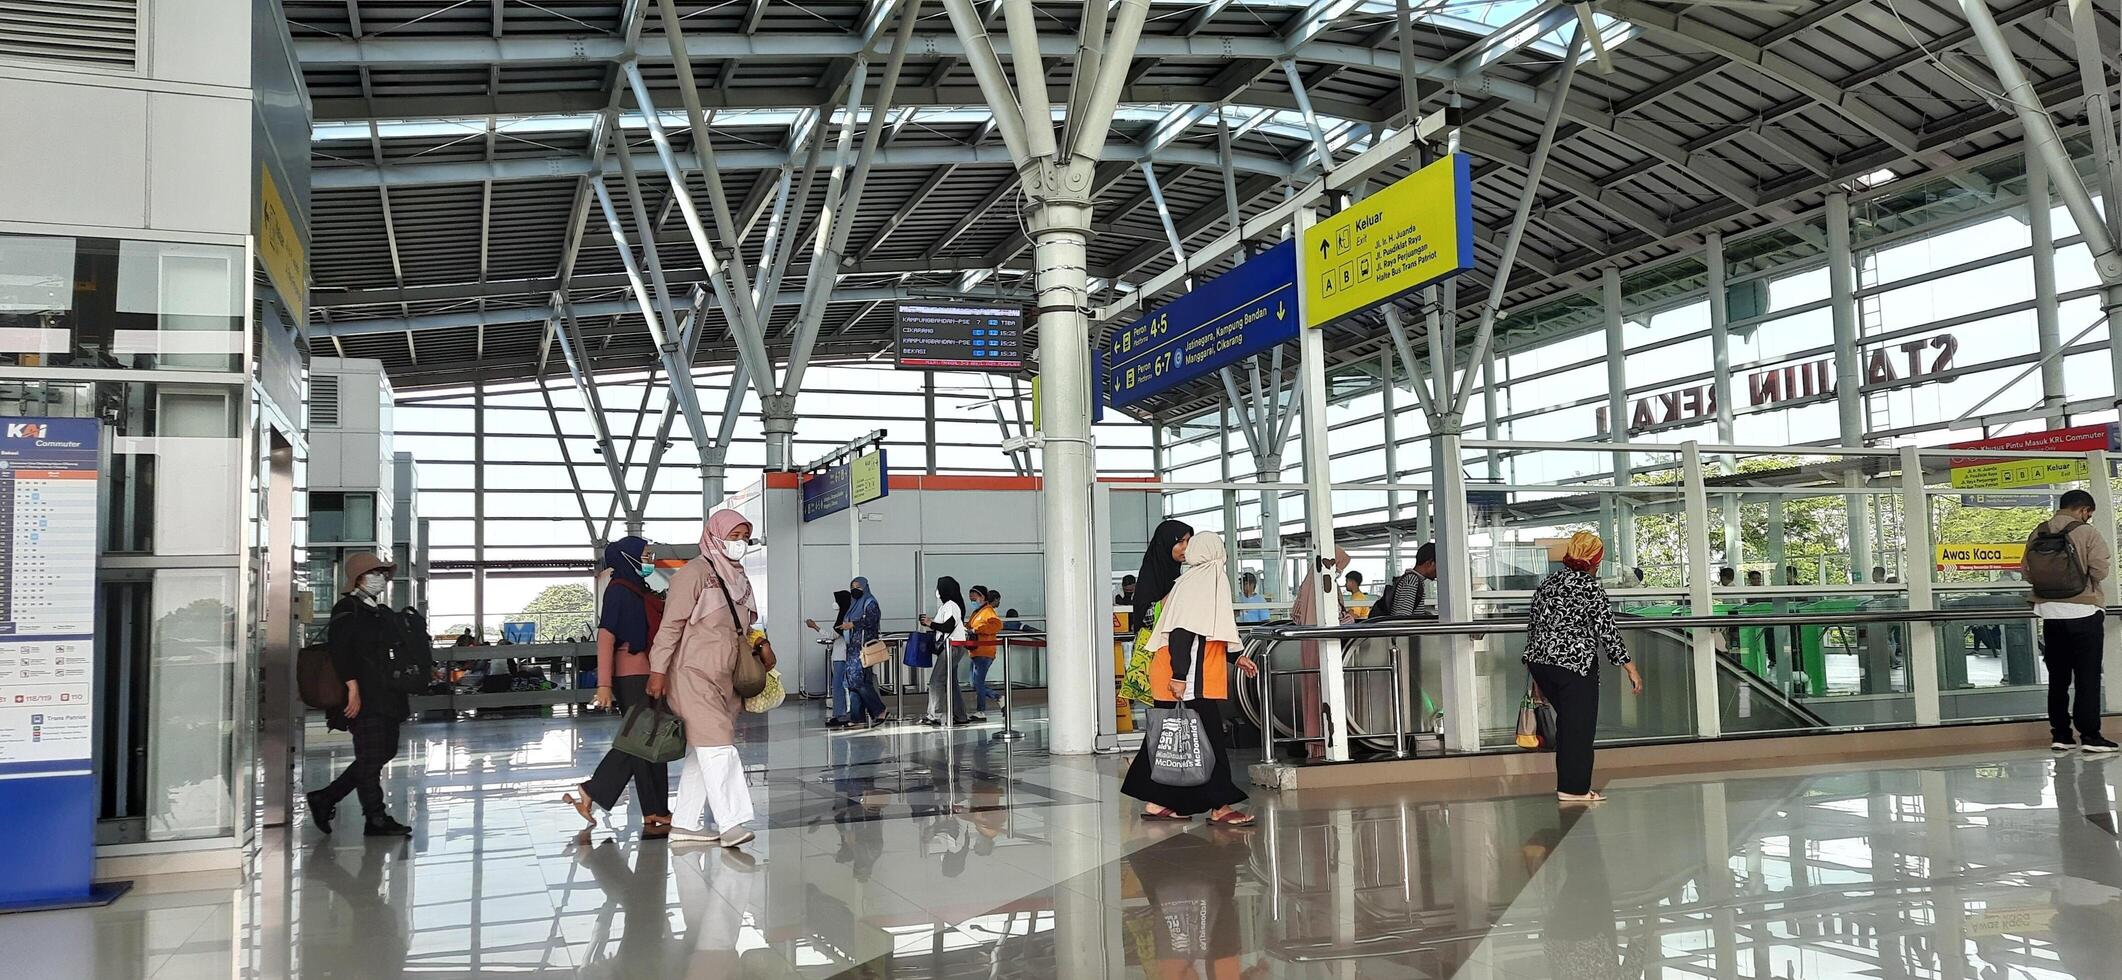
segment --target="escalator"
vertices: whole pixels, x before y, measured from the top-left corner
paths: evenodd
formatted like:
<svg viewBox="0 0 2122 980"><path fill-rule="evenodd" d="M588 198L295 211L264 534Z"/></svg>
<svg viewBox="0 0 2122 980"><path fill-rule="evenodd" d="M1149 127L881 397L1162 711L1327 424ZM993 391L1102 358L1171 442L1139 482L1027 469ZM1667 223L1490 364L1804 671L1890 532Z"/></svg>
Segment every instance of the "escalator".
<svg viewBox="0 0 2122 980"><path fill-rule="evenodd" d="M1830 728L1826 720L1802 702L1726 656L1713 657L1716 666L1718 698L1723 731L1729 734ZM1631 656L1643 664L1642 671L1653 676L1684 676L1691 667L1694 655L1692 641L1686 630L1653 627L1629 629L1625 632Z"/></svg>

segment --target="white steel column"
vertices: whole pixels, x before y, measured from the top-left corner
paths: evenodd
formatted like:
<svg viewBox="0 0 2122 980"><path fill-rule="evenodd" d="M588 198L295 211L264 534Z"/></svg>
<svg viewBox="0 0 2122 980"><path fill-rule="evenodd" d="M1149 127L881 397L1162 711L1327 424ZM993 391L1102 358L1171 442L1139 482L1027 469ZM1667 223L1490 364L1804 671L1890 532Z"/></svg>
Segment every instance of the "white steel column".
<svg viewBox="0 0 2122 980"><path fill-rule="evenodd" d="M1381 353L1382 402L1385 470L1388 484L1398 484L1401 479L1397 446L1397 383L1393 350L1389 349ZM1401 568L1401 548L1402 534L1396 522L1401 518L1401 497L1398 489L1388 489L1387 494L1388 518L1387 580L1397 576Z"/></svg>
<svg viewBox="0 0 2122 980"><path fill-rule="evenodd" d="M1722 233L1713 231L1707 235L1705 253L1710 329L1712 347L1713 389L1716 402L1715 416L1719 443L1735 445L1735 408L1730 363L1729 336L1729 307L1726 280L1727 271Z"/></svg>
<svg viewBox="0 0 2122 980"><path fill-rule="evenodd" d="M1308 542L1307 571L1314 586L1309 597L1318 625L1337 625L1333 560L1336 551L1327 409L1324 327L1300 330L1301 409L1303 418L1303 469L1308 488L1306 497ZM1319 677L1327 760L1348 760L1346 705L1341 640L1329 639L1317 642ZM1298 210L1292 236L1299 240L1316 219L1313 210Z"/></svg>
<svg viewBox="0 0 2122 980"><path fill-rule="evenodd" d="M1837 375L1836 392L1841 446L1863 447L1866 428L1861 353L1857 344L1859 329L1855 299L1855 266L1851 240L1849 201L1846 192L1836 191L1828 196L1826 210L1829 274ZM1865 494L1849 494L1844 497L1850 550L1850 581L1864 581L1873 565L1870 512ZM1851 472L1844 484L1855 488L1862 485L1862 476Z"/></svg>
<svg viewBox="0 0 2122 980"><path fill-rule="evenodd" d="M2061 425L2064 405L2069 401L2064 389L2064 364L2060 352L2062 344L2056 273L2050 183L2046 169L2030 156L2027 161L2027 203L2035 295L2038 348L2042 358L2040 372L2044 408L2051 426Z"/></svg>
<svg viewBox="0 0 2122 980"><path fill-rule="evenodd" d="M1726 282L1727 272L1723 239L1720 232L1712 231L1706 237L1705 258L1712 352L1713 384L1718 442L1725 445L1735 444L1735 406L1730 365L1729 300ZM1740 508L1742 499L1739 494L1725 494L1722 499L1725 550L1724 563L1736 570L1744 562L1744 547ZM1736 472L1736 457L1727 454L1723 458L1722 471Z"/></svg>
<svg viewBox="0 0 2122 980"><path fill-rule="evenodd" d="M1630 424L1621 282L1618 267L1607 267L1601 271L1601 291L1605 323L1606 361L1608 392L1608 438L1615 445L1625 445L1630 442L1629 429ZM1626 494L1612 494L1611 509L1614 515L1612 540L1608 542L1612 560L1623 569L1633 566L1635 551L1632 507ZM1619 488L1632 485L1632 455L1622 450L1612 453L1613 484Z"/></svg>
<svg viewBox="0 0 2122 980"><path fill-rule="evenodd" d="M2087 490L2100 502L2114 501L2111 456L2105 451L2088 452L2089 484ZM2117 513L2111 505L2096 508L2094 527L2110 542L2115 541L2118 527ZM2112 650L2122 641L2122 619L2108 615L2105 622L2105 649ZM2101 582L2102 603L2111 606L2117 603L2117 578L2112 560L2106 578ZM2122 685L2108 684L2102 692L2106 712L2122 711Z"/></svg>
<svg viewBox="0 0 2122 980"><path fill-rule="evenodd" d="M1442 543L1436 552L1439 567L1437 613L1441 622L1458 623L1472 621L1472 575L1468 539L1471 527L1461 455L1461 438L1455 430L1433 434L1432 487L1434 539ZM1481 690L1471 635L1455 634L1441 638L1443 695L1436 700L1444 714L1442 735L1446 750L1460 753L1480 749Z"/></svg>
<svg viewBox="0 0 2122 980"><path fill-rule="evenodd" d="M1907 589L1907 608L1914 613L1935 610L1933 587L1935 561L1929 521L1928 493L1921 459L1915 446L1903 446L1900 455L1903 520L1903 580ZM1911 684L1917 726L1939 725L1942 712L1935 624L1926 618L1910 621L1904 646L1906 667ZM1876 625L1872 629L1890 628Z"/></svg>
<svg viewBox="0 0 2122 980"><path fill-rule="evenodd" d="M1698 619L1714 616L1713 584L1716 578L1709 558L1708 507L1699 443L1691 440L1682 444L1687 581L1690 594L1690 616ZM1690 630L1692 661L1691 681L1697 733L1706 739L1722 735L1715 643L1716 627L1697 627Z"/></svg>
<svg viewBox="0 0 2122 980"><path fill-rule="evenodd" d="M1036 119L1018 102L973 0L944 0L947 13L1020 176L1028 207L1027 230L1034 247L1041 385L1042 538L1050 631L1050 749L1057 754L1089 754L1098 738L1097 672L1109 657L1109 611L1095 596L1104 589L1094 559L1107 537L1094 519L1095 470L1090 422L1094 376L1090 358L1087 283L1087 247L1093 207L1094 176L1148 11L1148 0L1121 0L1096 66L1079 65L1070 99L1066 151L1052 137L1053 120L1045 113L1044 70L1033 45L1025 45L1013 68L1030 102L1043 106ZM1029 0L1005 0L1007 22L1017 27L1036 23ZM1098 17L1086 18L1085 49L1097 41Z"/></svg>

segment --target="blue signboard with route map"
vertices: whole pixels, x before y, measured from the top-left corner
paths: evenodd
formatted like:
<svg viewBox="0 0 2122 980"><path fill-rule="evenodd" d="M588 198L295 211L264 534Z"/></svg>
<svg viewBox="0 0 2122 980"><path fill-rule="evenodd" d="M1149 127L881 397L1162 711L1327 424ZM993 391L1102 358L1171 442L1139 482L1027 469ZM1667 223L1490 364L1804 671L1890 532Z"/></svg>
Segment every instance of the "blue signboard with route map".
<svg viewBox="0 0 2122 980"><path fill-rule="evenodd" d="M1115 408L1131 404L1297 338L1300 316L1296 295L1296 244L1292 239L1270 248L1219 277L1196 286L1190 293L1158 308L1113 336L1104 353L1110 401Z"/></svg>

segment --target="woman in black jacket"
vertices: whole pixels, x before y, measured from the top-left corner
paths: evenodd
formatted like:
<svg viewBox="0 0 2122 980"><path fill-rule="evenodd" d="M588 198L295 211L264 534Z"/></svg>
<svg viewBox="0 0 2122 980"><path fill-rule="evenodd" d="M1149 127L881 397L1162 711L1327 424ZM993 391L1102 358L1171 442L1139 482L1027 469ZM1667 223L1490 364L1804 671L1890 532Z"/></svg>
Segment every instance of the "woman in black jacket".
<svg viewBox="0 0 2122 980"><path fill-rule="evenodd" d="M312 822L328 835L337 805L349 794L357 794L365 817L364 836L409 836L412 828L394 819L387 811L379 779L384 768L398 754L400 725L410 714L407 694L393 676L410 647L403 620L379 599L388 588L394 566L367 552L349 557L346 562L346 592L333 607L328 638L334 668L347 687L346 703L341 709L327 712L328 727L350 732L355 757L330 785L305 795Z"/></svg>

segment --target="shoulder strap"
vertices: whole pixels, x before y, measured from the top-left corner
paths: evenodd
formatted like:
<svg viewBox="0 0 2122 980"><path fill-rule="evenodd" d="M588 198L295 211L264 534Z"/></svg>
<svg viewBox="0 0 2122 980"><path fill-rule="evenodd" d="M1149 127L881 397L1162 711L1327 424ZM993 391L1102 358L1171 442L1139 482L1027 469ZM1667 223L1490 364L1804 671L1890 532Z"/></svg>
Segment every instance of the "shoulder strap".
<svg viewBox="0 0 2122 980"><path fill-rule="evenodd" d="M725 599L726 606L730 613L733 624L740 634L744 633L747 629L728 589L722 579L721 575L718 571L713 573L716 586Z"/></svg>

